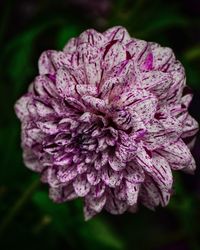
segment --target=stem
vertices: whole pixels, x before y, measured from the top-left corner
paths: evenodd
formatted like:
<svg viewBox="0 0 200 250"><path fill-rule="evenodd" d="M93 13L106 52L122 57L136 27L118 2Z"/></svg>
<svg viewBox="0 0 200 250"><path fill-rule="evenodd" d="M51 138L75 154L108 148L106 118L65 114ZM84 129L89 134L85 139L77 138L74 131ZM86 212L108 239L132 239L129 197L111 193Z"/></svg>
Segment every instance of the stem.
<svg viewBox="0 0 200 250"><path fill-rule="evenodd" d="M4 232L11 222L12 220L17 214L26 202L30 197L30 196L37 187L38 187L39 183L39 179L35 179L26 190L19 198L14 205L10 211L5 215L4 219L1 224L0 227L0 236L2 236Z"/></svg>

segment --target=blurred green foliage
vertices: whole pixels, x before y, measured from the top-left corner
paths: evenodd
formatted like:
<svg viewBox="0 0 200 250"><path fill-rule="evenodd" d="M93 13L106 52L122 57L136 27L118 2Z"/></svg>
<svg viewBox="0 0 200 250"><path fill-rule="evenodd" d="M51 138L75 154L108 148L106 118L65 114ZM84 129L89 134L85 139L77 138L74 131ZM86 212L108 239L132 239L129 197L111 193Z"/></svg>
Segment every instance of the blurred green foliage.
<svg viewBox="0 0 200 250"><path fill-rule="evenodd" d="M1 113L0 126L0 249L44 249L95 249L163 249L200 249L198 238L200 231L198 225L200 218L200 175L198 170L196 176L188 176L177 173L175 177L174 195L168 207L152 212L142 207L137 214L126 214L119 216L114 216L104 213L88 222L84 222L82 211L82 201L79 200L64 204L54 204L48 197L48 187L38 183L38 176L24 167L22 160L22 153L20 147L20 125L15 116L13 108L14 103L26 90L29 84L37 73L37 60L42 51L49 49L62 49L69 38L76 36L85 29L92 28L102 31L113 25L121 25L126 27L132 36L160 43L164 46L172 47L178 59L182 61L186 69L188 85L192 87L199 99L200 87L200 40L200 5L194 1L183 1L141 0L131 1L127 0L105 1L58 1L30 1L13 1L9 0L0 2L1 11L0 20L0 109ZM196 119L200 120L198 109L199 100L196 100L192 112Z"/></svg>

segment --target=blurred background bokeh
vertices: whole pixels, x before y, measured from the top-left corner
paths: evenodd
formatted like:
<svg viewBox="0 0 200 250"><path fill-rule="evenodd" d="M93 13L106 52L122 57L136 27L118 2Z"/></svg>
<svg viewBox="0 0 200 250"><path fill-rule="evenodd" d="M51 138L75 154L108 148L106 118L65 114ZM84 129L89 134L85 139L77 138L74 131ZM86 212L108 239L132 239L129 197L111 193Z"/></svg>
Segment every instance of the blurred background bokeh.
<svg viewBox="0 0 200 250"><path fill-rule="evenodd" d="M37 175L24 167L20 145L20 124L14 113L13 106L15 102L26 90L29 84L37 73L37 61L42 51L49 49L61 50L70 37L79 35L84 29L93 28L102 31L111 26L118 25L125 26L132 36L150 41L154 41L173 49L177 57L183 64L186 70L187 78L187 84L194 90L194 97L189 112L200 122L200 0L164 1L160 0L75 0L0 0L0 246L1 250L19 249L23 250L42 249L52 250L89 249L94 250L99 249L170 250L200 250L200 140L198 136L193 152L197 165L196 175L187 175L181 172L175 174L174 194L167 208L159 208L154 212L142 207L137 214L126 214L119 216L113 216L104 212L88 222L84 222L82 210L82 201L80 200L58 205L53 203L48 197L48 186L39 183Z"/></svg>

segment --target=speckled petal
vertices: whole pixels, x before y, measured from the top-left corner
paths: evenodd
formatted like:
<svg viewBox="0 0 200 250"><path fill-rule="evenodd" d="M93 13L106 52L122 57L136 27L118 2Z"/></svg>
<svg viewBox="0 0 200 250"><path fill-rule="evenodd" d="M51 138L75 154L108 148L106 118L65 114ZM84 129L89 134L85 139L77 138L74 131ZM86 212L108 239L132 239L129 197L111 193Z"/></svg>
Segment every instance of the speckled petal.
<svg viewBox="0 0 200 250"><path fill-rule="evenodd" d="M174 169L176 164L178 170L181 165L184 166L185 166L191 161L192 157L192 156L188 148L185 144L180 138L177 142L172 144L167 147L164 148L159 150L159 152L169 163L173 163L174 165L175 166L173 167Z"/></svg>
<svg viewBox="0 0 200 250"><path fill-rule="evenodd" d="M112 195L109 195L106 202L105 209L112 214L120 214L124 213L127 209L128 208L128 204L124 201L121 201L116 198L111 196Z"/></svg>
<svg viewBox="0 0 200 250"><path fill-rule="evenodd" d="M85 177L83 175L79 175L75 180L73 183L73 186L76 193L79 197L83 197L88 194L88 193L90 190L90 185L87 181Z"/></svg>
<svg viewBox="0 0 200 250"><path fill-rule="evenodd" d="M26 95L22 97L16 102L15 107L15 111L17 115L18 118L22 121L22 120L26 119L26 118L29 114L28 107L27 109L27 104L28 104L31 98L29 95Z"/></svg>
<svg viewBox="0 0 200 250"><path fill-rule="evenodd" d="M59 69L57 72L56 81L56 86L60 95L65 98L65 97L69 96L74 97L78 96L75 86L77 83L76 78L72 75L71 75L69 71L63 69Z"/></svg>
<svg viewBox="0 0 200 250"><path fill-rule="evenodd" d="M140 184L127 181L126 182L126 187L127 201L129 206L131 206L137 203L140 187Z"/></svg>
<svg viewBox="0 0 200 250"><path fill-rule="evenodd" d="M117 40L124 44L128 43L131 39L129 34L128 33L126 29L120 26L116 26L116 27L111 28L106 31L103 33L106 38L109 41L113 40Z"/></svg>
<svg viewBox="0 0 200 250"><path fill-rule="evenodd" d="M175 60L173 53L171 49L166 47L162 48L164 47L157 47L153 49L152 52L154 60L153 64L153 68L157 70L158 69L165 69L168 64L172 63L173 60Z"/></svg>
<svg viewBox="0 0 200 250"><path fill-rule="evenodd" d="M98 198L95 198L89 195L86 198L86 202L88 207L89 207L93 210L98 213L102 210L106 202L106 197L105 195Z"/></svg>
<svg viewBox="0 0 200 250"><path fill-rule="evenodd" d="M107 185L112 188L113 188L119 185L122 179L122 177L123 177L121 172L118 172L113 170L109 168L104 168L102 171L102 179L105 183Z"/></svg>
<svg viewBox="0 0 200 250"><path fill-rule="evenodd" d="M40 76L41 75L49 74L54 75L55 73L55 69L51 60L51 55L53 51L52 50L48 50L48 51L43 52L40 57L39 60L38 64Z"/></svg>

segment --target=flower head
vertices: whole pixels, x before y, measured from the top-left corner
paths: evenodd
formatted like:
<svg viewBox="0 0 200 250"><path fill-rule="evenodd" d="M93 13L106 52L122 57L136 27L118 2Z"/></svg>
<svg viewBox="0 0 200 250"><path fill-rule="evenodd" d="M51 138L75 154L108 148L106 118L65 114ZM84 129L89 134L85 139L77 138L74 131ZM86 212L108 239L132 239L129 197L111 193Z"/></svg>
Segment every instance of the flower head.
<svg viewBox="0 0 200 250"><path fill-rule="evenodd" d="M173 178L172 170L184 170L191 173L195 168L195 163L189 149L194 141L194 136L198 129L198 124L188 113L188 109L192 96L185 82L185 75L183 67L176 59L171 49L149 42L130 37L127 31L121 27L114 27L101 34L92 29L84 32L77 38L72 38L66 45L63 51L57 51L51 50L43 52L39 60L39 73L30 86L27 94L20 98L15 107L16 113L22 124L22 144L24 161L27 167L40 173L42 181L48 183L50 187L50 197L57 202L62 202L83 196L85 218L89 219L104 208L112 214L123 214L126 210L135 212L139 203L151 209L159 205L164 206L168 204L171 194Z"/></svg>

